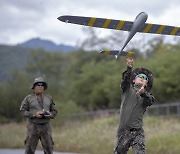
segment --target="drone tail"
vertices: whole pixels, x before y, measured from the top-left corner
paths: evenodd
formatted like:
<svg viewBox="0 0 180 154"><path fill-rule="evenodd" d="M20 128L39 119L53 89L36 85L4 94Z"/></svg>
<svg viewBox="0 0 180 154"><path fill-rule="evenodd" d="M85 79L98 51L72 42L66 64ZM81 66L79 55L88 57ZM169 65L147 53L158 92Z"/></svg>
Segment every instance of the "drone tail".
<svg viewBox="0 0 180 154"><path fill-rule="evenodd" d="M135 53L128 51L129 52L117 50L103 50L99 52L101 53L99 54L111 55L115 56L116 60L119 56L125 56L130 57L134 56Z"/></svg>

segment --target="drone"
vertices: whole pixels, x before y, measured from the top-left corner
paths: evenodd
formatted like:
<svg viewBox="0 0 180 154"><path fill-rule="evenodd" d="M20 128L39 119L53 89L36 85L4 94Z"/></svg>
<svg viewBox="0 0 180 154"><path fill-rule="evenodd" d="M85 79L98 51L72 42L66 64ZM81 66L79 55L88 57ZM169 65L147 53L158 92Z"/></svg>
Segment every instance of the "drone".
<svg viewBox="0 0 180 154"><path fill-rule="evenodd" d="M140 12L136 17L134 21L116 20L112 19L98 18L92 17L74 16L66 15L58 17L57 19L63 22L68 23L81 25L86 26L101 28L111 29L116 30L129 31L129 32L128 36L120 50L103 50L100 52L101 54L114 55L116 59L120 56L126 56L131 57L136 53L123 51L126 46L137 32L144 33L160 34L165 35L173 35L180 36L180 27L171 26L165 25L160 25L156 24L146 23L147 17L148 19L148 14L145 12Z"/></svg>

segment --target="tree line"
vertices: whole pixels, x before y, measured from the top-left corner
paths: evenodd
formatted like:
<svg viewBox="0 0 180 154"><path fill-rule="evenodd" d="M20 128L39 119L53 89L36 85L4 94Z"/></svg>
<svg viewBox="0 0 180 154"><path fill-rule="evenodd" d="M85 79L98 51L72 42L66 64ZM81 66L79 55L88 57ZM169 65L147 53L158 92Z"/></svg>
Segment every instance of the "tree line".
<svg viewBox="0 0 180 154"><path fill-rule="evenodd" d="M14 119L18 121L22 120L21 116L19 113L20 104L25 96L33 92L30 88L32 86L34 78L41 76L45 78L48 83L48 88L47 93L53 97L60 114L64 115L68 115L72 113L79 113L85 111L104 109L119 108L120 104L121 94L120 84L122 72L126 69L126 56L117 60L113 57L105 55L101 55L95 51L87 52L82 50L77 52L63 53L46 52L40 49L32 51L28 59L24 71L16 69L11 73L11 79L5 82L0 83L0 99L1 97L0 106L0 121L10 119ZM152 91L156 99L156 103L165 103L179 101L180 99L180 72L179 74L180 66L180 46L177 44L166 44L157 40L156 44L151 46L145 54L137 51L139 50L134 48L132 49L136 54L134 68L143 67L150 69L154 75L154 84Z"/></svg>

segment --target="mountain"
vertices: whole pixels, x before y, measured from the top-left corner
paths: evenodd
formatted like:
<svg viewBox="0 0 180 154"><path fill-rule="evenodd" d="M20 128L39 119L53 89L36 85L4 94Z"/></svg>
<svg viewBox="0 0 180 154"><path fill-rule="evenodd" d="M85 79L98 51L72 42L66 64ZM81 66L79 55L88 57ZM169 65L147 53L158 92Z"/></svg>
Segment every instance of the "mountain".
<svg viewBox="0 0 180 154"><path fill-rule="evenodd" d="M76 51L79 49L77 48L72 46L66 45L56 45L56 44L52 42L47 40L43 40L38 38L34 39L32 39L26 42L13 46L8 45L4 45L0 44L0 82L6 81L11 78L12 72L17 70L22 71L24 70L27 63L27 61L28 57L32 54L32 50L30 49L35 48L33 49L41 48L46 51L53 52L65 52Z"/></svg>
<svg viewBox="0 0 180 154"><path fill-rule="evenodd" d="M61 51L63 52L76 51L78 50L78 48L74 46L66 45L62 44L58 45L53 42L49 40L45 40L38 38L35 38L31 39L23 43L19 44L18 45L18 46L32 48L36 49L37 48L41 48L47 51L52 51L56 52Z"/></svg>

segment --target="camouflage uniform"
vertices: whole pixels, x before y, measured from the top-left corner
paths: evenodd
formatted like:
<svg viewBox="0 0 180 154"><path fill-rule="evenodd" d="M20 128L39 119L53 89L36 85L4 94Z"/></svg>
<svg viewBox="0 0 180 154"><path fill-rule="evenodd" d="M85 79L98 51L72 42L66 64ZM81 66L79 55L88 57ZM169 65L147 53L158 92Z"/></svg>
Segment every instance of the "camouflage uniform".
<svg viewBox="0 0 180 154"><path fill-rule="evenodd" d="M53 146L54 144L52 139L52 135L51 128L49 123L50 119L52 119L56 116L57 112L55 105L51 97L45 94L43 94L42 101L43 107L40 103L35 93L25 97L21 104L20 111L23 116L23 117L28 118L27 133L27 134L24 144L25 142L26 149L25 154L34 154L39 140L41 141L44 151L45 154L52 154L53 152ZM51 113L49 117L36 118L35 113L38 111L42 110L42 107L45 111L49 111ZM43 82L45 81L41 78L37 78L38 80L35 79L32 89L34 88L35 83L39 82ZM45 85L45 89L47 89L47 82Z"/></svg>
<svg viewBox="0 0 180 154"><path fill-rule="evenodd" d="M45 154L52 154L53 152L53 147L54 143L52 139L52 135L50 125L49 123L40 124L36 124L29 122L27 126L27 136L24 143L25 143L26 149L25 154L34 154L39 140L39 138L41 142L43 147L44 151Z"/></svg>
<svg viewBox="0 0 180 154"><path fill-rule="evenodd" d="M127 154L128 150L129 150L130 146L132 146L133 152L135 154L145 154L145 140L143 127L142 129L136 130L122 130L118 132L117 139L117 144L114 151L115 154Z"/></svg>
<svg viewBox="0 0 180 154"><path fill-rule="evenodd" d="M127 154L128 151L130 146L132 146L133 152L135 154L145 154L145 140L143 126L143 116L148 106L151 106L154 101L154 97L149 92L152 86L153 81L152 74L149 70L143 68L139 68L132 71L132 67L128 67L126 71L123 73L121 85L122 91L122 96L120 112L120 122L117 134L117 143L115 148L114 151L115 154ZM132 82L136 75L141 73L147 75L148 79L147 87L145 88L145 92L142 94L138 94L137 92L141 87L137 86L139 85L134 85L133 82Z"/></svg>

